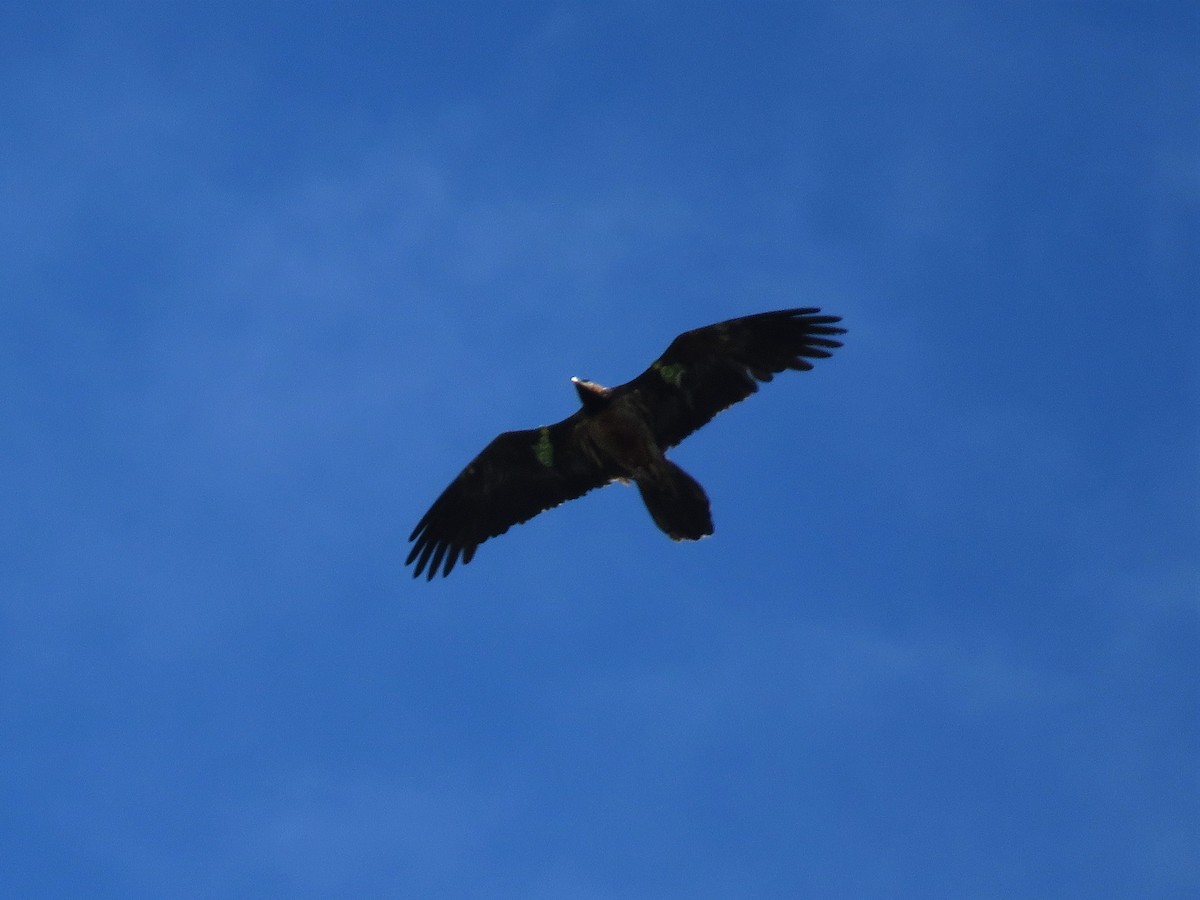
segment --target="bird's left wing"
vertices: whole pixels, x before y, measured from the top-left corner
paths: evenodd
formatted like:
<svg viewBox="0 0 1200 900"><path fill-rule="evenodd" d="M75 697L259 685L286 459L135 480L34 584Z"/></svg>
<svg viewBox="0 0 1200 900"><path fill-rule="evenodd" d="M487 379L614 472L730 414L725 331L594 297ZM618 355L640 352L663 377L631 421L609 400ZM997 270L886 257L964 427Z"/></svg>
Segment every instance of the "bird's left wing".
<svg viewBox="0 0 1200 900"><path fill-rule="evenodd" d="M443 576L448 575L458 561L469 564L479 544L559 504L578 497L610 480L611 476L582 452L573 434L578 414L554 425L527 430L506 432L497 437L452 481L414 528L409 540L415 542L405 564L416 563L414 578L426 571L430 581L441 567Z"/></svg>
<svg viewBox="0 0 1200 900"><path fill-rule="evenodd" d="M674 446L726 408L757 392L759 382L770 382L775 374L789 369L802 371L812 369L812 360L830 356L832 351L842 346L837 338L846 331L837 325L841 317L821 314L818 308L795 308L751 315L706 326L679 335L649 369L630 382L613 389L614 394L634 395L644 410L658 442L664 448Z"/></svg>

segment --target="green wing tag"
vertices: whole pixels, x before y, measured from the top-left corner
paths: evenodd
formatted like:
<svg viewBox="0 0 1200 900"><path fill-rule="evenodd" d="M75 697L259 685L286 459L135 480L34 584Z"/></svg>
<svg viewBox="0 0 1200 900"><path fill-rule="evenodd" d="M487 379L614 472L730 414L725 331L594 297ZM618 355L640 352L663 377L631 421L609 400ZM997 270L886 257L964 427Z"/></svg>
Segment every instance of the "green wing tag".
<svg viewBox="0 0 1200 900"><path fill-rule="evenodd" d="M684 372L684 366L680 364L667 364L665 365L660 362L655 362L654 367L662 378L668 383L676 387L680 387L681 379Z"/></svg>
<svg viewBox="0 0 1200 900"><path fill-rule="evenodd" d="M553 466L553 459L554 453L551 441L548 427L542 427L540 430L540 436L538 441L532 445L534 454L538 462L542 465L549 468Z"/></svg>

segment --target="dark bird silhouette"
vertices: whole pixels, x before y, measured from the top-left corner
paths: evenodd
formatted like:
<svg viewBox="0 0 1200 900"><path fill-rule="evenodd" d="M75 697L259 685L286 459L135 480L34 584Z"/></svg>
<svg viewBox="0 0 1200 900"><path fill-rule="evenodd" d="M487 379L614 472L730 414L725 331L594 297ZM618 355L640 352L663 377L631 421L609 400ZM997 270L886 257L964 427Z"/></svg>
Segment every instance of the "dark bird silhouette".
<svg viewBox="0 0 1200 900"><path fill-rule="evenodd" d="M732 319L680 334L648 369L631 381L612 389L573 377L582 406L577 412L557 424L499 434L451 483L419 521L408 539L414 543L405 565L416 563L413 577L448 575L458 561L469 564L481 543L542 512L613 481L635 482L655 524L673 540L695 540L714 532L708 501L702 486L663 454L723 410L749 396L780 371L812 369L812 359L825 358L843 344L834 337L845 333L838 316L821 315L818 308L796 308Z"/></svg>

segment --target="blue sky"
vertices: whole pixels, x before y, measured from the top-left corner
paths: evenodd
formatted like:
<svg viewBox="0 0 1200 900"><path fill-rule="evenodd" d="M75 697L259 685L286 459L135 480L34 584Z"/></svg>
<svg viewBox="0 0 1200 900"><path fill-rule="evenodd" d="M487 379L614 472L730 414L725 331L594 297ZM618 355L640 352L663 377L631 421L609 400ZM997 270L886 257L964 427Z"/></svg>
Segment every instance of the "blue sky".
<svg viewBox="0 0 1200 900"><path fill-rule="evenodd" d="M1200 14L1190 3L573 3L8 3L0 16L0 447L0 798L0 895L18 897L192 897L835 898L1188 897L1200 889L1200 370ZM512 530L443 582L413 582L403 566L408 531L448 481L499 431L556 421L575 409L572 374L615 385L637 374L679 331L738 315L803 304L844 316L847 346L811 373L781 377L674 451L713 500L716 535L687 546L663 538L630 488L610 487Z"/></svg>

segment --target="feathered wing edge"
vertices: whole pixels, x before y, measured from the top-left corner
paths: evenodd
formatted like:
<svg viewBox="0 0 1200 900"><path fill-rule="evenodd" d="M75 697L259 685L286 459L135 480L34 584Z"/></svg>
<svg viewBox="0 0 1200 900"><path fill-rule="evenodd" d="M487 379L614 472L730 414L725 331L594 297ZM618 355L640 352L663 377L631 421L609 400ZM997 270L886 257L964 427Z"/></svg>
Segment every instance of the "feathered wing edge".
<svg viewBox="0 0 1200 900"><path fill-rule="evenodd" d="M419 521L408 539L414 543L404 564L415 564L414 578L425 572L429 581L440 571L445 577L460 560L465 565L471 561L479 545L546 510L584 494L608 482L610 476L579 451L573 435L577 415L554 425L530 430L506 432L494 439L448 486Z"/></svg>
<svg viewBox="0 0 1200 900"><path fill-rule="evenodd" d="M758 382L770 382L777 373L787 370L809 371L814 359L826 358L843 343L835 338L847 330L837 326L840 316L822 315L819 309L810 307L767 312L725 321L680 334L645 372L613 392L637 392L663 450L677 444L722 411L758 391Z"/></svg>

